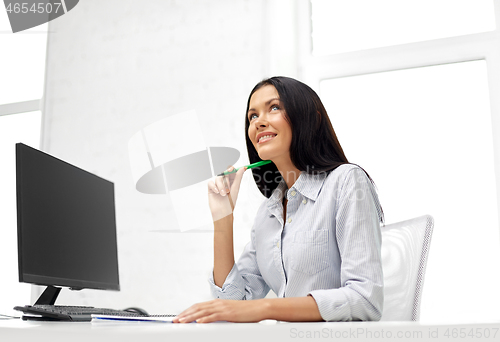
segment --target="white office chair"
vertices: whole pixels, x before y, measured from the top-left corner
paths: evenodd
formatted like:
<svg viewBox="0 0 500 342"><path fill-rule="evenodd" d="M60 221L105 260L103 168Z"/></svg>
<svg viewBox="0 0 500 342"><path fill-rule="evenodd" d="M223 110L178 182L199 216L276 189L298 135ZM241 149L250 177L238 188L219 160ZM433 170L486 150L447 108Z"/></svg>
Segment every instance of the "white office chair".
<svg viewBox="0 0 500 342"><path fill-rule="evenodd" d="M382 263L384 275L384 305L381 321L418 321L420 312L420 303L428 255L434 222L433 218L429 215L419 217L381 227L382 235Z"/></svg>

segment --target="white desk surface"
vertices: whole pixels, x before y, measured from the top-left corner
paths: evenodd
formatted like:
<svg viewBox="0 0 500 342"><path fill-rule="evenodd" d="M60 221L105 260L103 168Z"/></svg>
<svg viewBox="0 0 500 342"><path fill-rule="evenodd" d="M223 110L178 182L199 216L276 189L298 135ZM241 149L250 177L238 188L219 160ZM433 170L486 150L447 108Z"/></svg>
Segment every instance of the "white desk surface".
<svg viewBox="0 0 500 342"><path fill-rule="evenodd" d="M89 341L123 342L134 341L142 342L151 341L232 341L236 342L243 341L261 342L266 341L305 341L314 339L328 341L385 341L389 340L398 341L500 341L500 321L485 323L457 323L435 324L415 322L345 322L291 323L270 321L238 324L225 322L205 324L139 323L111 322L83 323L63 322L44 322L24 321L18 320L0 320L0 342L19 342L30 341L45 342L72 341L70 342Z"/></svg>

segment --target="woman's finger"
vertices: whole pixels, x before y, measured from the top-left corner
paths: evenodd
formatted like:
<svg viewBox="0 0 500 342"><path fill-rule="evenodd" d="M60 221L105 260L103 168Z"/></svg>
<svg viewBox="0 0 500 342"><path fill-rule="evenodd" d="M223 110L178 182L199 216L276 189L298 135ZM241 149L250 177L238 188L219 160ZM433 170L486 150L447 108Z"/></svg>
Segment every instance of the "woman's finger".
<svg viewBox="0 0 500 342"><path fill-rule="evenodd" d="M176 323L184 323L194 321L195 319L188 320L190 319L190 317L197 311L190 311L186 310L173 319L173 322Z"/></svg>
<svg viewBox="0 0 500 342"><path fill-rule="evenodd" d="M180 323L189 323L211 314L214 312L214 306L212 301L208 301L210 302L199 303L192 306L184 311L176 317L175 321L177 321Z"/></svg>
<svg viewBox="0 0 500 342"><path fill-rule="evenodd" d="M222 176L226 192L229 193L231 190L232 185L235 173L233 173L226 175ZM229 172L233 171L235 169L234 166L229 166L227 170Z"/></svg>
<svg viewBox="0 0 500 342"><path fill-rule="evenodd" d="M231 178L228 177L232 174L229 175L225 175L216 177L215 182L215 183L219 190L219 193L223 196L224 196L230 192L230 184L232 183ZM229 166L227 170L225 171L232 171L234 168L234 166Z"/></svg>
<svg viewBox="0 0 500 342"><path fill-rule="evenodd" d="M234 190L238 190L240 187L241 181L243 177L243 175L247 168L246 167L242 167L234 174L235 176L233 182L232 180L231 188L232 192Z"/></svg>
<svg viewBox="0 0 500 342"><path fill-rule="evenodd" d="M195 321L198 323L209 323L218 321L222 320L224 320L220 318L220 313L213 313L200 318L199 318Z"/></svg>
<svg viewBox="0 0 500 342"><path fill-rule="evenodd" d="M191 313L195 311L195 310L192 305L191 307L190 307L186 309L176 316L173 320L175 322L182 318L187 316Z"/></svg>
<svg viewBox="0 0 500 342"><path fill-rule="evenodd" d="M231 174L235 177L234 178L231 185L231 196L230 196L232 203L232 210L235 207L237 198L238 198L239 190L244 172L246 171L246 167L243 167L236 172L237 173Z"/></svg>
<svg viewBox="0 0 500 342"><path fill-rule="evenodd" d="M211 191L217 194L219 193L219 191L217 187L213 181L211 179L207 184L209 192Z"/></svg>
<svg viewBox="0 0 500 342"><path fill-rule="evenodd" d="M202 310L201 311L197 311L193 313L179 318L179 323L188 323L193 322L205 316L209 315L208 311Z"/></svg>
<svg viewBox="0 0 500 342"><path fill-rule="evenodd" d="M225 185L223 179L224 176L219 176L215 178L215 186L216 186L218 190L220 195L225 196L227 192L226 190L226 186Z"/></svg>

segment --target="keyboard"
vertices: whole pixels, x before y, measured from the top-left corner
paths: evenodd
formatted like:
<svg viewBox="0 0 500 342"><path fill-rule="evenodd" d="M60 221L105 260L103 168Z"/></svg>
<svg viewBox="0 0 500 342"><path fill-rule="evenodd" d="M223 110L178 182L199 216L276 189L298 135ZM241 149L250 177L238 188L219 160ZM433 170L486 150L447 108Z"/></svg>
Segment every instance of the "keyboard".
<svg viewBox="0 0 500 342"><path fill-rule="evenodd" d="M67 306L45 305L27 305L25 306L17 306L13 309L24 312L23 319L55 320L58 321L71 321L90 322L92 319L92 315L97 315L127 317L173 317L177 316L168 314L164 315L142 315L137 313L121 310L98 308L83 306Z"/></svg>

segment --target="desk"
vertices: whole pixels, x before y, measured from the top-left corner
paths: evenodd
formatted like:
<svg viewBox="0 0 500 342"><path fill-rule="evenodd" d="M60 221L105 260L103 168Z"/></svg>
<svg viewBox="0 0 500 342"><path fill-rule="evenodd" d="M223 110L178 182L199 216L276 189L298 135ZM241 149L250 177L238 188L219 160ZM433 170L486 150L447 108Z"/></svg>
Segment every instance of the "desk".
<svg viewBox="0 0 500 342"><path fill-rule="evenodd" d="M234 324L225 322L205 324L138 323L110 322L87 323L53 322L32 322L17 320L0 320L0 341L5 342L23 342L27 341L48 342L70 341L75 342L86 341L98 342L105 341L134 342L165 341L249 341L253 342L276 341L307 341L313 339L328 341L385 341L389 340L398 341L472 341L500 341L500 322L481 323L445 324L425 324L417 322L346 322L292 323L268 321L257 323Z"/></svg>

